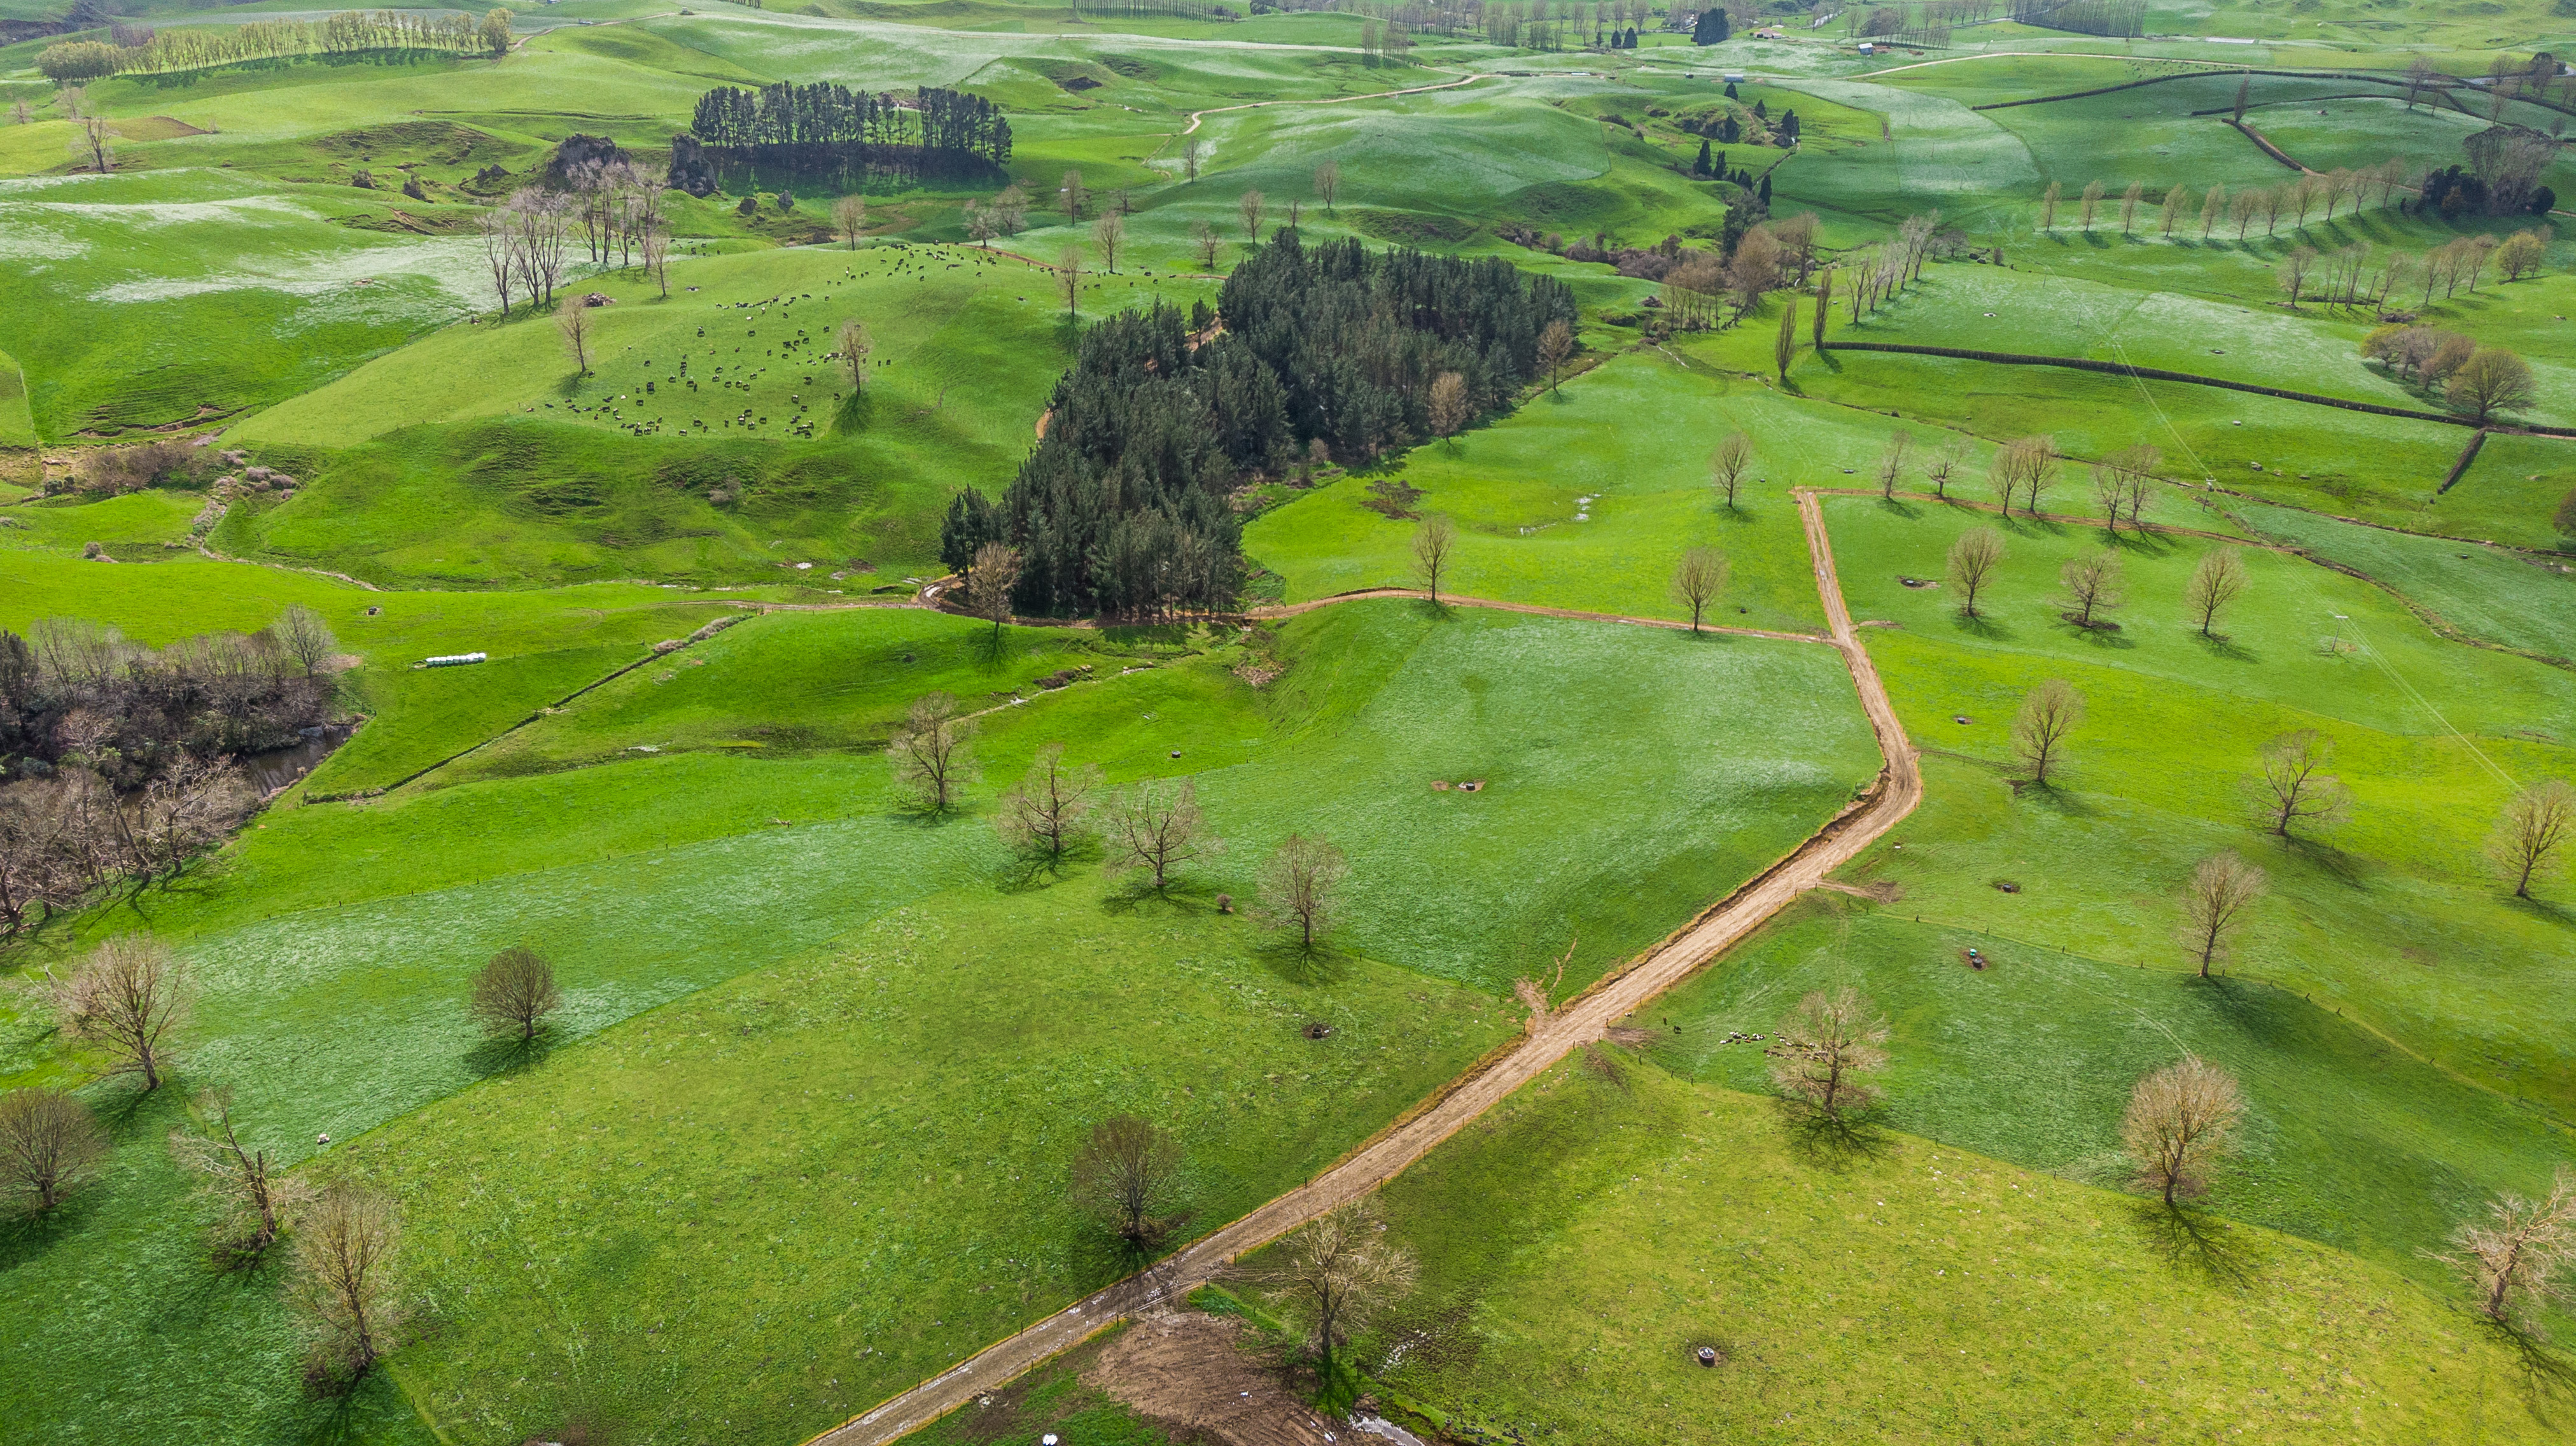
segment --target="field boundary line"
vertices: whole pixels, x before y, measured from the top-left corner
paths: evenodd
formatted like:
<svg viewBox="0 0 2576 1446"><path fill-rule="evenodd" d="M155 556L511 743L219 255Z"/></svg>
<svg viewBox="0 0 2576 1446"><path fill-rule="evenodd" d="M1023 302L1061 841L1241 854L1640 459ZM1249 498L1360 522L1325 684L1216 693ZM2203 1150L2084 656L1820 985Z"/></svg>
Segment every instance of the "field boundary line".
<svg viewBox="0 0 2576 1446"><path fill-rule="evenodd" d="M1734 946L1910 814L1922 798L1920 763L1843 603L1818 494L1804 487L1795 491L1830 636L1823 639L1842 653L1854 690L1883 752L1878 779L1793 849L1661 942L1544 1015L1529 1019L1518 1042L1459 1074L1324 1171L1140 1273L1105 1288L986 1347L936 1375L809 1439L805 1446L881 1446L941 1418L985 1390L1002 1385L1130 1314L1181 1296L1214 1278L1235 1259L1352 1200L1364 1197L1574 1050L1606 1036L1612 1026ZM1367 590L1337 600L1388 595L1402 590Z"/></svg>
<svg viewBox="0 0 2576 1446"><path fill-rule="evenodd" d="M2205 386L2405 419L2474 427L2483 425L2469 417L2402 408L2099 359L2001 352L1914 344L1833 340L1826 343L1822 350L1875 352L1983 361L2003 365L2048 366ZM2488 430L2543 436L2576 436L2576 428L2536 425L2516 427L2492 427Z"/></svg>

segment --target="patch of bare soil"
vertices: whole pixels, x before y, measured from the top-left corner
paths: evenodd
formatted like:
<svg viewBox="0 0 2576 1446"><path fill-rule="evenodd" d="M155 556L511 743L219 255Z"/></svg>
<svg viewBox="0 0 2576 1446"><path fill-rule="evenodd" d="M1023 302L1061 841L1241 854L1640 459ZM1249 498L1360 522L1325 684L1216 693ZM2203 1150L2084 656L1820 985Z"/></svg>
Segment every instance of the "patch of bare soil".
<svg viewBox="0 0 2576 1446"><path fill-rule="evenodd" d="M1235 1446L1325 1446L1343 1432L1283 1388L1274 1363L1244 1346L1239 1322L1192 1311L1158 1313L1142 1317L1107 1345L1082 1379L1155 1423L1177 1441Z"/></svg>

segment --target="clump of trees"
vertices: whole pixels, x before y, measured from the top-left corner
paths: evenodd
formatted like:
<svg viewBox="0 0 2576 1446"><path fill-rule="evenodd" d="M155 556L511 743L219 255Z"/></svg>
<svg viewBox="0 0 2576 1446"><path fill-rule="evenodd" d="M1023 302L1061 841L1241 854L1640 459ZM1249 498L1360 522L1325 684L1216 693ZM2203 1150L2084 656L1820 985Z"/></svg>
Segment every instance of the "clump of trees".
<svg viewBox="0 0 2576 1446"><path fill-rule="evenodd" d="M925 179L970 179L994 173L1010 159L1013 133L998 107L981 97L941 87L917 87L909 97L826 82L806 84L778 82L755 91L721 86L702 95L693 111L690 133L721 177L727 168L743 179L760 170L851 185L877 177L909 182ZM672 185L688 184L675 170Z"/></svg>
<svg viewBox="0 0 2576 1446"><path fill-rule="evenodd" d="M2205 1193L2231 1151L2233 1131L2244 1109L2241 1091L2230 1073L2191 1054L2143 1077L2136 1084L2122 1124L2122 1143L2134 1166L2134 1180L2139 1187L2157 1192L2168 1207Z"/></svg>
<svg viewBox="0 0 2576 1446"><path fill-rule="evenodd" d="M2375 329L2360 345L2364 358L2381 364L2390 374L2430 394L2438 391L2446 406L2482 424L2498 413L2527 410L2538 399L2534 378L2528 364L2507 348L2479 346L2467 336L2426 325L2392 324Z"/></svg>
<svg viewBox="0 0 2576 1446"><path fill-rule="evenodd" d="M1823 1121L1840 1124L1852 1113L1868 1109L1880 1096L1864 1078L1883 1068L1889 1059L1883 1047L1891 1035L1887 1022L1866 997L1847 984L1828 991L1811 991L1777 1027L1778 1042L1767 1050L1773 1081L1788 1097L1812 1110Z"/></svg>
<svg viewBox="0 0 2576 1446"><path fill-rule="evenodd" d="M117 44L73 40L51 46L37 56L37 68L58 84L77 83L119 74L171 74L245 63L305 57L412 52L455 55L502 54L509 45L508 11L495 10L479 21L470 14L385 10L334 12L317 21L259 19L236 25L195 25L165 28L117 29Z"/></svg>

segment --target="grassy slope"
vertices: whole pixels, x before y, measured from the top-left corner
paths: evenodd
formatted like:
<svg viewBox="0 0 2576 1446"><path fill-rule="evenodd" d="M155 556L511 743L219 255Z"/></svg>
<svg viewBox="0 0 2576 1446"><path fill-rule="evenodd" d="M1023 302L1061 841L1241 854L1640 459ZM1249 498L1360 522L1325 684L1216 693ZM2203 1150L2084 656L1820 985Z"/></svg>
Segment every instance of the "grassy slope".
<svg viewBox="0 0 2576 1446"><path fill-rule="evenodd" d="M1673 896L1713 897L1787 846L1874 765L1829 651L1375 604L1300 620L1280 645L1298 664L1259 696L1224 670L1241 650L1079 687L989 719L987 766L1005 778L1046 738L1111 762L1114 777L1193 767L1228 852L1167 906L1103 894L1086 866L1050 888L1012 887L993 837L972 818L932 828L887 810L881 762L828 750L759 760L716 749L275 815L193 891L152 895L89 920L92 929L144 923L183 942L203 983L191 1083L233 1083L262 1137L300 1158L320 1130L358 1147L407 1196L419 1284L436 1302L440 1331L405 1359L403 1381L460 1439L516 1441L584 1398L660 1427L811 1430L1114 1271L1061 1220L1030 1237L1018 1228L1053 1199L1066 1136L1031 1123L1145 1105L1188 1130L1207 1224L1276 1192L1477 1054L1507 1025L1492 998L1577 932L1585 948L1565 987L1669 928ZM15 1300L73 1292L87 1311L140 1319L166 1291L194 1289L166 1172L140 1164L8 1279ZM154 1340L53 1336L17 1410L131 1431L205 1433L232 1390L173 1390L166 1353L229 1358L185 1324ZM1291 827L1341 838L1356 863L1347 953L1315 970L1254 949L1249 921L1208 910L1215 889L1250 897L1258 859ZM532 1067L475 1042L452 1003L462 970L519 940L552 954L569 994L562 1042ZM860 673L905 630L976 625L904 612L784 618L783 650L691 676L735 692L747 726L792 674ZM739 1366L670 1390L663 1319L688 1342L737 1341ZM773 1188L875 1148L898 1121L914 1141L824 1196ZM609 1368L505 1385L499 1364L573 1343ZM78 1068L23 1024L5 1042L10 1077ZM247 1337L264 1363L237 1386L255 1393L286 1343L272 1312ZM549 1272L551 1314L498 1287L533 1259ZM164 1122L148 1110L123 1129L121 1160L146 1158ZM684 1222L719 1234L725 1258L655 1243ZM579 1214L556 1213L573 1175L602 1189ZM847 652L795 646L814 627L849 629ZM1320 1012L1340 1029L1321 1050L1294 1028ZM935 639L912 649L932 669L967 666ZM872 1253L846 1257L852 1229L885 1221ZM1430 790L1445 777L1486 777L1479 796ZM745 649L767 624L748 623L718 640ZM630 1191L636 1157L668 1173ZM603 710L631 719L645 683ZM633 1155L639 1119L666 1145ZM780 721L812 715L781 687ZM1202 1058L1226 1060L1219 1101ZM638 1289L673 1314L637 1316Z"/></svg>
<svg viewBox="0 0 2576 1446"><path fill-rule="evenodd" d="M1769 1103L1684 1082L1630 1060L1619 1084L1570 1063L1541 1079L1385 1191L1392 1231L1422 1254L1425 1280L1404 1313L1365 1343L1365 1356L1398 1390L1464 1424L1534 1442L1704 1440L1715 1421L1731 1441L1947 1439L2016 1442L2215 1438L2240 1429L2280 1442L2542 1441L2555 1421L2510 1348L2397 1277L2296 1239L2222 1223L2202 1249L2179 1249L2141 1203L1907 1136L1883 1135L1873 1154L1836 1160L1801 1149ZM1701 1343L1724 1352L1715 1371L1689 1358Z"/></svg>

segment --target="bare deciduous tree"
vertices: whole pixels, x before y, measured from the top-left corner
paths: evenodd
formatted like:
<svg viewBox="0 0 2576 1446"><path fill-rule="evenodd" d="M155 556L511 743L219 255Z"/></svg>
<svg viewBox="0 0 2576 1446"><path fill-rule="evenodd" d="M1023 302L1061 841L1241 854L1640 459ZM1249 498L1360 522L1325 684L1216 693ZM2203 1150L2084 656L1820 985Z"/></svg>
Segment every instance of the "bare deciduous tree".
<svg viewBox="0 0 2576 1446"><path fill-rule="evenodd" d="M1188 136L1183 139L1181 150L1187 181L1193 183L1198 179L1202 161L1206 153L1205 142L1197 136Z"/></svg>
<svg viewBox="0 0 2576 1446"><path fill-rule="evenodd" d="M976 729L973 720L957 716L957 699L944 691L927 694L912 705L905 722L897 730L887 750L898 786L909 792L919 806L936 815L953 808L958 793L974 775L971 740Z"/></svg>
<svg viewBox="0 0 2576 1446"><path fill-rule="evenodd" d="M1537 344L1537 358L1548 374L1552 393L1561 389L1561 369L1575 351L1575 337L1571 326L1563 319L1551 320L1542 331Z"/></svg>
<svg viewBox="0 0 2576 1446"><path fill-rule="evenodd" d="M844 321L839 329L835 356L848 377L854 392L864 392L870 373L870 359L873 348L872 336L865 322L855 317Z"/></svg>
<svg viewBox="0 0 2576 1446"><path fill-rule="evenodd" d="M1083 257L1079 247L1069 246L1062 250L1058 264L1054 269L1054 277L1067 305L1069 318L1077 316L1080 285L1083 273Z"/></svg>
<svg viewBox="0 0 2576 1446"><path fill-rule="evenodd" d="M868 207L865 198L859 195L848 195L840 198L835 204L833 214L836 228L843 237L848 248L855 251L856 243L868 226Z"/></svg>
<svg viewBox="0 0 2576 1446"><path fill-rule="evenodd" d="M1859 1077L1882 1069L1889 1059L1882 1046L1890 1037L1888 1023L1867 998L1847 984L1832 990L1810 992L1778 1026L1779 1041L1767 1051L1773 1081L1793 1098L1804 1102L1828 1120L1841 1120L1846 1112L1866 1109L1876 1101L1879 1093Z"/></svg>
<svg viewBox="0 0 2576 1446"><path fill-rule="evenodd" d="M1980 616L1977 605L1979 595L1993 579L2005 559L2006 543L2000 532L1990 527L1977 527L1964 532L1949 548L1947 563L1948 581L1959 590L1961 615L1974 620Z"/></svg>
<svg viewBox="0 0 2576 1446"><path fill-rule="evenodd" d="M1095 221L1092 227L1092 237L1103 258L1103 270L1115 273L1117 269L1117 257L1124 240L1125 226L1123 216L1117 210L1105 210Z"/></svg>
<svg viewBox="0 0 2576 1446"><path fill-rule="evenodd" d="M1456 541L1455 526L1446 515L1436 513L1425 517L1417 528L1412 544L1413 575L1426 591L1431 602L1438 604L1441 581L1447 570Z"/></svg>
<svg viewBox="0 0 2576 1446"><path fill-rule="evenodd" d="M1429 391L1426 406L1428 420L1434 435L1443 439L1450 439L1470 421L1470 405L1463 375L1454 371L1439 373Z"/></svg>
<svg viewBox="0 0 2576 1446"><path fill-rule="evenodd" d="M2514 881L2516 897L2529 899L2533 875L2547 867L2556 851L2576 832L2576 789L2563 780L2549 779L2521 790L2509 801L2489 841L2489 854Z"/></svg>
<svg viewBox="0 0 2576 1446"><path fill-rule="evenodd" d="M295 1273L291 1297L310 1323L314 1377L352 1383L399 1343L404 1310L395 1264L401 1224L399 1208L390 1196L356 1183L340 1182L323 1189L298 1222L293 1238Z"/></svg>
<svg viewBox="0 0 2576 1446"><path fill-rule="evenodd" d="M1711 455L1711 482L1722 498L1722 505L1731 511L1737 507L1740 488L1753 456L1753 444L1748 434L1740 430L1728 433Z"/></svg>
<svg viewBox="0 0 2576 1446"><path fill-rule="evenodd" d="M1096 1125L1071 1165L1070 1196L1076 1205L1104 1221L1114 1233L1134 1247L1152 1247L1174 1226L1186 1220L1187 1211L1176 1216L1165 1213L1180 1183L1183 1152L1178 1141L1141 1118L1120 1114Z"/></svg>
<svg viewBox="0 0 2576 1446"><path fill-rule="evenodd" d="M2080 693L2064 679L2048 679L2027 694L2014 723L2013 738L2015 749L2032 768L2032 782L2042 787L2049 787L2049 774L2058 764L2067 738L2082 719L2084 707Z"/></svg>
<svg viewBox="0 0 2576 1446"><path fill-rule="evenodd" d="M1730 564L1723 553L1713 548L1697 547L1685 551L1677 567L1672 584L1672 597L1689 610L1692 633L1700 632L1705 609L1727 588Z"/></svg>
<svg viewBox="0 0 2576 1446"><path fill-rule="evenodd" d="M976 551L966 585L967 609L973 615L991 620L994 625L994 639L999 640L1003 626L1012 619L1012 595L1021 571L1021 557L1018 550L998 541L983 543Z"/></svg>
<svg viewBox="0 0 2576 1446"><path fill-rule="evenodd" d="M1238 199L1238 210L1247 238L1247 245L1258 245L1259 231L1265 209L1265 197L1259 189L1252 189L1244 192Z"/></svg>
<svg viewBox="0 0 2576 1446"><path fill-rule="evenodd" d="M1078 169L1069 169L1063 174L1058 191L1058 201L1069 224L1080 222L1086 211L1090 194Z"/></svg>
<svg viewBox="0 0 2576 1446"><path fill-rule="evenodd" d="M0 1186L20 1197L22 1209L44 1215L59 1205L65 1195L93 1176L108 1154L108 1144L85 1103L62 1091L40 1087L20 1087L0 1094Z"/></svg>
<svg viewBox="0 0 2576 1446"><path fill-rule="evenodd" d="M2248 582L2240 552L2234 547L2216 547L2202 555L2186 587L2185 602L2202 637L2215 637L2214 626L2220 615L2247 588Z"/></svg>
<svg viewBox="0 0 2576 1446"><path fill-rule="evenodd" d="M169 1146L181 1167L202 1178L201 1195L221 1213L213 1239L213 1258L227 1268L256 1269L293 1216L314 1195L310 1184L296 1177L282 1174L268 1150L247 1147L238 1139L229 1090L217 1089L200 1094L190 1111L198 1129L172 1131Z"/></svg>
<svg viewBox="0 0 2576 1446"><path fill-rule="evenodd" d="M548 1016L562 1005L562 996L549 964L533 951L516 945L497 954L471 977L468 1012L486 1032L498 1035L517 1034L522 1041L531 1040Z"/></svg>
<svg viewBox="0 0 2576 1446"><path fill-rule="evenodd" d="M2180 1061L2142 1077L2135 1086L2122 1125L2122 1142L2135 1167L2138 1186L2158 1191L2169 1208L2184 1198L2204 1193L2227 1155L2232 1129L2243 1112L2242 1096L2236 1081L2224 1070L2189 1054Z"/></svg>
<svg viewBox="0 0 2576 1446"><path fill-rule="evenodd" d="M2058 456L2053 440L2045 435L2020 438L1998 449L1990 463L1989 473L2002 510L2008 517L2016 496L2022 497L2027 515L2037 518L2041 496L2054 479Z"/></svg>
<svg viewBox="0 0 2576 1446"><path fill-rule="evenodd" d="M339 645L333 631L319 613L303 604L289 604L267 630L280 650L300 667L308 677L319 674L337 654Z"/></svg>
<svg viewBox="0 0 2576 1446"><path fill-rule="evenodd" d="M1936 499L1946 501L1946 488L1964 466L1967 446L1966 439L1955 434L1930 454L1924 465L1924 477L1933 489Z"/></svg>
<svg viewBox="0 0 2576 1446"><path fill-rule="evenodd" d="M75 155L88 157L95 172L105 174L113 168L117 135L110 121L100 116L74 117L74 130L67 148Z"/></svg>
<svg viewBox="0 0 2576 1446"><path fill-rule="evenodd" d="M1334 211L1341 175L1337 160L1327 159L1317 166L1313 174L1313 183L1316 194L1322 199L1329 212Z"/></svg>
<svg viewBox="0 0 2576 1446"><path fill-rule="evenodd" d="M1373 1200L1365 1197L1320 1216L1285 1242L1283 1262L1263 1276L1266 1284L1299 1300L1312 1315L1309 1339L1320 1354L1325 1378L1332 1378L1334 1350L1366 1326L1369 1320L1411 1292L1418 1278L1418 1265L1412 1254L1389 1239Z"/></svg>
<svg viewBox="0 0 2576 1446"><path fill-rule="evenodd" d="M2267 827L2280 838L2290 838L2293 824L2334 822L2348 811L2350 797L2339 779L2325 771L2333 751L2333 739L2315 729L2301 729L2277 736L2265 746L2254 778L2255 794Z"/></svg>
<svg viewBox="0 0 2576 1446"><path fill-rule="evenodd" d="M1906 470L1913 446L1912 433L1900 427L1890 435L1877 464L1876 473L1883 499L1892 501L1894 493Z"/></svg>
<svg viewBox="0 0 2576 1446"><path fill-rule="evenodd" d="M2200 977L2208 978L2213 964L2226 956L2233 941L2245 925L2253 905L2267 889L2266 873L2231 850L2204 859L2197 865L2184 893L2184 920L2180 937L2197 963Z"/></svg>
<svg viewBox="0 0 2576 1446"><path fill-rule="evenodd" d="M1050 742L1039 749L1030 770L1003 796L995 827L1017 852L1052 859L1061 858L1074 842L1094 791L1100 786L1101 770L1097 764L1073 768L1063 764L1064 744Z"/></svg>
<svg viewBox="0 0 2576 1446"><path fill-rule="evenodd" d="M2559 1276L2576 1257L2576 1169L2560 1164L2548 1197L2536 1202L2509 1191L2488 1204L2488 1223L2463 1222L2450 1236L2452 1249L2439 1258L2448 1261L2477 1295L2480 1310L2492 1320L2535 1336L2540 1332L2549 1309L2576 1300L2576 1295Z"/></svg>
<svg viewBox="0 0 2576 1446"><path fill-rule="evenodd" d="M2067 594L2068 609L2061 615L2080 628L2089 629L2108 625L2096 614L2117 609L2122 603L2123 559L2116 550L2107 550L2071 559L2061 567L2061 583Z"/></svg>
<svg viewBox="0 0 2576 1446"><path fill-rule="evenodd" d="M572 297L555 313L555 320L567 349L575 356L578 374L586 376L589 371L587 357L592 338L591 308L580 297Z"/></svg>
<svg viewBox="0 0 2576 1446"><path fill-rule="evenodd" d="M1150 873L1152 890L1163 891L1180 866L1200 856L1223 851L1222 842L1209 832L1195 798L1194 779L1183 778L1176 784L1146 780L1115 796L1105 813L1104 841L1108 847L1107 871L1114 875L1142 868Z"/></svg>
<svg viewBox="0 0 2576 1446"><path fill-rule="evenodd" d="M1311 951L1321 935L1328 932L1338 909L1340 888L1349 868L1340 850L1326 840L1293 834L1266 860L1260 875L1261 896L1267 917L1273 928L1297 928L1301 947Z"/></svg>
<svg viewBox="0 0 2576 1446"><path fill-rule="evenodd" d="M187 1021L190 992L184 967L164 943L147 935L122 935L103 941L68 979L49 980L53 1006L64 1034L102 1048L112 1062L107 1074L139 1073L147 1091L157 1088L164 1072L175 1066L170 1037Z"/></svg>
<svg viewBox="0 0 2576 1446"><path fill-rule="evenodd" d="M1203 220L1191 222L1192 244L1203 271L1213 274L1223 242L1212 226Z"/></svg>
<svg viewBox="0 0 2576 1446"><path fill-rule="evenodd" d="M643 227L639 234L642 264L647 274L656 284L659 295L667 300L669 293L669 264L671 237L666 227L657 222Z"/></svg>

